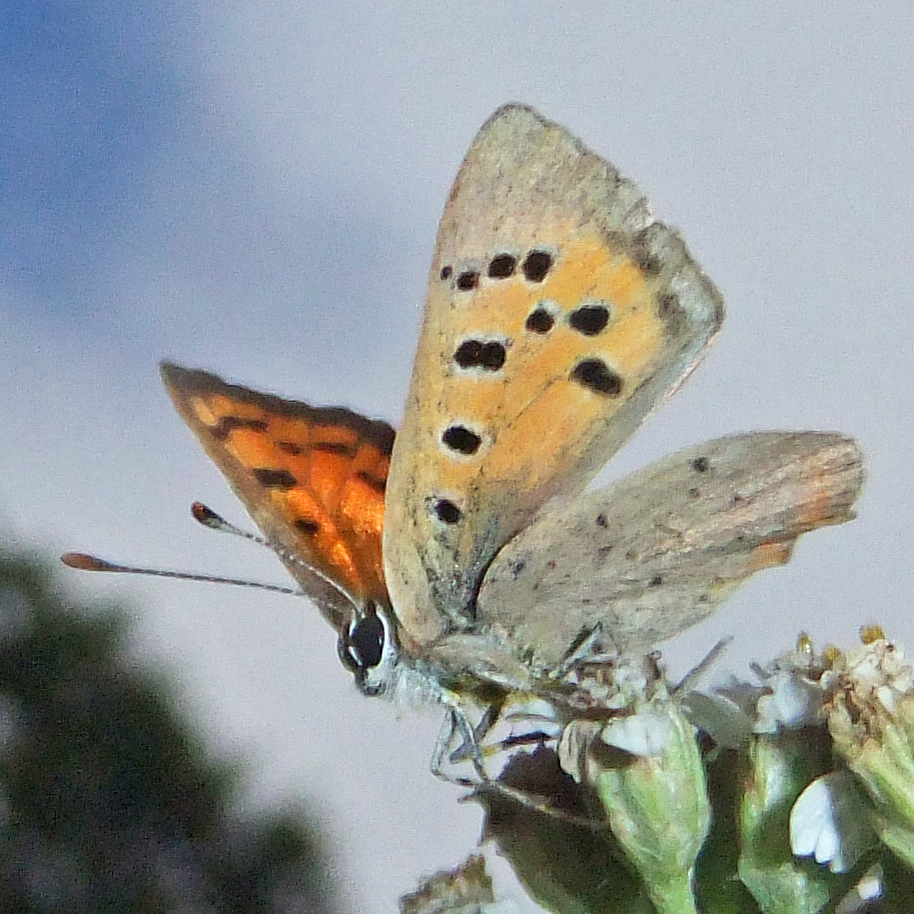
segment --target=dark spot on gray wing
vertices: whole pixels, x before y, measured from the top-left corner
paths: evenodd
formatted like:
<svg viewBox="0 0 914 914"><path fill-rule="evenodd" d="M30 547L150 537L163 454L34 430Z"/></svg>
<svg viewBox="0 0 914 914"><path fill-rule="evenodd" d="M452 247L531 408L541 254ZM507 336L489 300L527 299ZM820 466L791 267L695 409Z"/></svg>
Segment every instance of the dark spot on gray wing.
<svg viewBox="0 0 914 914"><path fill-rule="evenodd" d="M487 272L488 278L501 279L508 278L515 273L517 266L517 258L511 255L503 254L494 257L489 263Z"/></svg>
<svg viewBox="0 0 914 914"><path fill-rule="evenodd" d="M612 370L600 359L593 358L580 361L571 372L571 379L582 386L596 393L610 397L620 396L623 386L623 382L620 376Z"/></svg>
<svg viewBox="0 0 914 914"><path fill-rule="evenodd" d="M655 307L659 318L664 324L665 334L675 338L688 331L689 318L677 294L668 291L659 293L655 300Z"/></svg>
<svg viewBox="0 0 914 914"><path fill-rule="evenodd" d="M608 524L607 516L602 513L597 515L595 522L599 527L603 528L607 528Z"/></svg>
<svg viewBox="0 0 914 914"><path fill-rule="evenodd" d="M482 438L470 429L460 425L455 425L447 428L442 435L442 441L449 449L465 455L472 455L479 449Z"/></svg>
<svg viewBox="0 0 914 914"><path fill-rule="evenodd" d="M258 483L267 488L274 488L287 490L293 488L298 485L298 481L292 473L285 469L255 468L253 473Z"/></svg>
<svg viewBox="0 0 914 914"><path fill-rule="evenodd" d="M660 295L657 301L657 312L661 319L668 320L680 314L681 308L679 297L674 293L667 292Z"/></svg>
<svg viewBox="0 0 914 914"><path fill-rule="evenodd" d="M662 261L656 255L643 251L638 253L636 260L636 264L643 273L648 276L656 276L662 271Z"/></svg>
<svg viewBox="0 0 914 914"><path fill-rule="evenodd" d="M444 281L450 278L453 272L453 270L451 266L448 265L441 268L439 276L442 281Z"/></svg>
<svg viewBox="0 0 914 914"><path fill-rule="evenodd" d="M707 457L697 457L691 463L692 469L699 473L706 473L710 468L710 463Z"/></svg>
<svg viewBox="0 0 914 914"><path fill-rule="evenodd" d="M654 588L661 586L663 582L662 576L658 574L651 578L647 587Z"/></svg>
<svg viewBox="0 0 914 914"><path fill-rule="evenodd" d="M451 501L447 499L438 499L434 501L433 510L439 520L443 523L449 525L453 525L459 522L462 516L460 509Z"/></svg>
<svg viewBox="0 0 914 914"><path fill-rule="evenodd" d="M688 494L691 498L696 499L700 497L700 490L696 487L692 487L688 489Z"/></svg>
<svg viewBox="0 0 914 914"><path fill-rule="evenodd" d="M609 310L605 305L585 305L578 308L568 316L568 323L574 330L585 336L596 336L605 329L610 317Z"/></svg>
<svg viewBox="0 0 914 914"><path fill-rule="evenodd" d="M648 244L647 229L637 234L633 240L632 256L640 270L647 276L657 276L662 271L663 265L662 260L648 248Z"/></svg>
<svg viewBox="0 0 914 914"><path fill-rule="evenodd" d="M553 264L553 257L549 252L536 250L528 253L522 264L522 270L525 277L528 281L538 283L543 281L549 272Z"/></svg>

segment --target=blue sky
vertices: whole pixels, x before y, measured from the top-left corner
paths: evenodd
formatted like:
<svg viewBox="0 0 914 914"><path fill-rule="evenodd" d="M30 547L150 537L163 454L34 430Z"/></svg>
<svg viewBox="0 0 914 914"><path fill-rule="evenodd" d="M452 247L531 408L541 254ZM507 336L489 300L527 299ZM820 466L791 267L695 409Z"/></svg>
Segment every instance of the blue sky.
<svg viewBox="0 0 914 914"><path fill-rule="evenodd" d="M180 66L176 49L167 43L168 26L175 22L163 17L163 9L114 4L39 4L5 5L0 32L0 102L4 140L0 161L6 215L2 249L4 272L25 293L65 314L79 299L99 294L98 280L106 265L97 255L105 237L123 230L137 191L147 166L193 122L193 93Z"/></svg>
<svg viewBox="0 0 914 914"><path fill-rule="evenodd" d="M55 553L79 547L117 558L283 580L272 557L204 532L187 520L187 505L198 497L240 522L244 514L173 412L159 384L155 363L164 357L207 368L256 387L399 420L437 220L458 164L479 125L501 102L526 101L567 126L645 188L659 217L676 225L727 298L729 314L720 342L679 395L647 424L609 469L615 475L705 438L757 428L825 428L858 435L867 453L870 481L855 523L804 539L790 567L761 575L714 618L667 650L683 669L722 633L736 635L725 666L740 671L788 646L800 628L822 641L853 642L859 624L877 619L910 645L910 509L914 502L914 396L912 63L914 20L907 4L676 4L432 3L160 3L4 4L0 12L0 411L0 515L20 545ZM246 754L252 764L251 802L309 796L334 829L332 847L344 868L360 867L361 879L349 889L353 910L385 912L417 874L457 862L478 835L478 816L425 769L438 720L358 697L336 659L332 631L301 601L146 581L72 575L71 586L134 601L138 655L168 666L217 747Z"/></svg>

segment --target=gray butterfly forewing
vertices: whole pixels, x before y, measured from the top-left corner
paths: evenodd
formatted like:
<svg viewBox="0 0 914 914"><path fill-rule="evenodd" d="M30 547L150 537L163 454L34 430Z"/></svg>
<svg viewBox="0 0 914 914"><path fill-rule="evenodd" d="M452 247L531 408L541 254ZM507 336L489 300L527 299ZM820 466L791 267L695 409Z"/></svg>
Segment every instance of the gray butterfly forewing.
<svg viewBox="0 0 914 914"><path fill-rule="evenodd" d="M582 495L538 518L501 550L486 573L479 593L477 623L482 631L493 625L506 632L516 652L527 656L533 669L554 670L580 635L595 631L594 652L616 655L670 638L708 615L752 572L788 561L795 539L812 529L849 520L864 479L861 453L855 441L837 434L814 432L760 432L726 437L676 453L604 489Z"/></svg>

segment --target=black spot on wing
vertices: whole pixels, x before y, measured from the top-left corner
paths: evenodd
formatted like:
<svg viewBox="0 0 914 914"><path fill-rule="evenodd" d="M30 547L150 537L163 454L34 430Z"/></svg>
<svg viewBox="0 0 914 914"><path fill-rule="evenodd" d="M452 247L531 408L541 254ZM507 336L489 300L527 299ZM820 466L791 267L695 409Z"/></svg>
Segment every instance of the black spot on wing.
<svg viewBox="0 0 914 914"><path fill-rule="evenodd" d="M462 517L462 513L452 500L442 498L433 500L432 509L439 521L447 525L453 525L458 523Z"/></svg>
<svg viewBox="0 0 914 914"><path fill-rule="evenodd" d="M316 442L311 445L312 450L351 458L356 456L358 452L358 445L342 442Z"/></svg>
<svg viewBox="0 0 914 914"><path fill-rule="evenodd" d="M595 336L602 332L609 322L610 314L608 307L601 304L589 304L579 307L568 315L568 322L570 327L585 336Z"/></svg>
<svg viewBox="0 0 914 914"><path fill-rule="evenodd" d="M553 263L553 257L549 252L535 250L528 253L522 264L522 271L525 277L528 281L537 283L541 282L545 279L552 267Z"/></svg>
<svg viewBox="0 0 914 914"><path fill-rule="evenodd" d="M623 386L622 378L608 367L600 358L583 359L575 366L571 373L571 379L583 387L603 396L616 397L621 394Z"/></svg>
<svg viewBox="0 0 914 914"><path fill-rule="evenodd" d="M481 443L481 436L464 426L455 425L447 428L442 435L442 442L450 449L464 455L471 455L476 453Z"/></svg>
<svg viewBox="0 0 914 914"><path fill-rule="evenodd" d="M524 570L526 566L526 560L517 560L512 562L510 568L512 579L516 581Z"/></svg>
<svg viewBox="0 0 914 914"><path fill-rule="evenodd" d="M648 235L649 228L638 233L633 240L632 256L639 269L647 276L651 277L659 275L663 267L663 261L649 249L650 239Z"/></svg>
<svg viewBox="0 0 914 914"><path fill-rule="evenodd" d="M386 479L376 476L365 471L359 471L356 475L356 477L367 484L372 489L380 494L384 494L386 490Z"/></svg>
<svg viewBox="0 0 914 914"><path fill-rule="evenodd" d="M503 279L511 277L515 272L517 268L517 258L511 255L506 254L502 254L494 257L489 263L487 272L488 277L496 279Z"/></svg>
<svg viewBox="0 0 914 914"><path fill-rule="evenodd" d="M462 369L480 368L487 371L498 371L503 367L506 357L506 346L503 342L472 339L461 342L454 355L454 362Z"/></svg>
<svg viewBox="0 0 914 914"><path fill-rule="evenodd" d="M269 424L264 420L227 415L220 418L216 424L210 427L210 429L214 437L220 440L225 440L230 436L233 431L240 429L250 430L260 433L266 432Z"/></svg>
<svg viewBox="0 0 914 914"><path fill-rule="evenodd" d="M544 335L551 331L555 323L555 318L552 312L541 303L528 315L525 324L525 329L529 332Z"/></svg>
<svg viewBox="0 0 914 914"><path fill-rule="evenodd" d="M457 276L456 283L456 288L460 291L471 291L477 288L479 281L479 273L475 271L464 271Z"/></svg>
<svg viewBox="0 0 914 914"><path fill-rule="evenodd" d="M660 295L657 301L657 314L664 320L669 320L679 315L681 311L681 307L679 298L675 293L667 292Z"/></svg>
<svg viewBox="0 0 914 914"><path fill-rule="evenodd" d="M253 471L255 478L259 484L266 488L273 488L285 490L291 489L298 485L298 481L292 473L285 469L255 468Z"/></svg>

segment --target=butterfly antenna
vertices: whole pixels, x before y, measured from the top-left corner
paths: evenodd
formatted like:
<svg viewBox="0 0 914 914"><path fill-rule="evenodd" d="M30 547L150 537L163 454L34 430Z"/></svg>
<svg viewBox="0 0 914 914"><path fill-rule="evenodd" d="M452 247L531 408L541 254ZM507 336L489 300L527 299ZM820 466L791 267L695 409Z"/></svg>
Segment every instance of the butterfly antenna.
<svg viewBox="0 0 914 914"><path fill-rule="evenodd" d="M196 501L191 504L191 514L194 520L209 529L239 537L266 547L275 552L275 547L261 536L242 529L229 522L216 512L201 502Z"/></svg>
<svg viewBox="0 0 914 914"><path fill-rule="evenodd" d="M114 563L86 553L68 552L61 556L61 561L67 566L78 570L133 574L245 587L293 596L309 596L301 589L241 579L205 574L172 571ZM326 574L303 561L300 557L254 533L239 528L201 502L192 502L191 515L199 523L208 529L238 537L267 548L285 562L302 566L311 574L323 580L348 601L357 605L354 599Z"/></svg>
<svg viewBox="0 0 914 914"><path fill-rule="evenodd" d="M191 515L199 523L209 529L239 537L267 548L287 564L297 565L306 570L309 574L319 578L337 592L346 600L354 605L358 605L357 600L334 580L317 568L309 564L299 556L291 552L279 544L274 543L256 534L242 529L229 522L212 509L196 500L191 506ZM299 590L293 590L292 593L304 594Z"/></svg>
<svg viewBox="0 0 914 914"><path fill-rule="evenodd" d="M303 596L302 591L294 588L242 579L195 573L172 571L113 563L89 554L69 551L61 556L61 561L67 566L78 570L142 575L192 581L245 587L288 595Z"/></svg>

